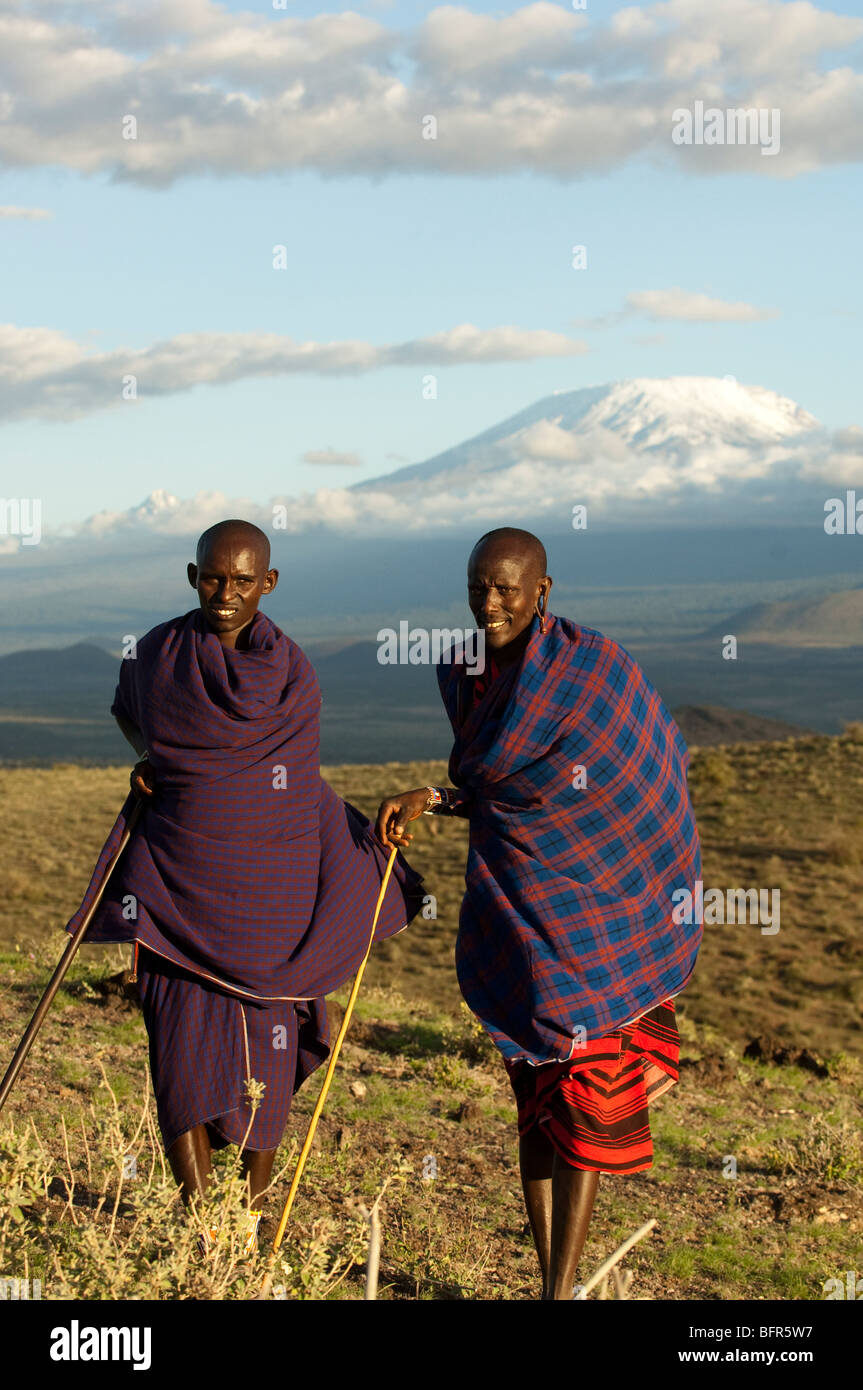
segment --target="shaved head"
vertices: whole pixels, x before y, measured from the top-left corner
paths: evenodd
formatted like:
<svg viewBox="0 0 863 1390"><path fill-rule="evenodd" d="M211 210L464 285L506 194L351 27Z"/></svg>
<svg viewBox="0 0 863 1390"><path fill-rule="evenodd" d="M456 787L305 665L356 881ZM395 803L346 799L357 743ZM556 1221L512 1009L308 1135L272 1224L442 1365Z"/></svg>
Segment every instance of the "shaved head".
<svg viewBox="0 0 863 1390"><path fill-rule="evenodd" d="M520 528L502 527L486 533L477 541L471 553L471 561L481 551L493 548L495 553L526 561L530 571L540 578L546 575L547 567L547 558L545 549L542 543L534 534Z"/></svg>
<svg viewBox="0 0 863 1390"><path fill-rule="evenodd" d="M242 519L228 519L215 524L203 532L198 540L196 550L196 561L199 566L220 542L226 541L232 549L252 549L264 572L269 568L270 556L270 543L266 533L257 526Z"/></svg>

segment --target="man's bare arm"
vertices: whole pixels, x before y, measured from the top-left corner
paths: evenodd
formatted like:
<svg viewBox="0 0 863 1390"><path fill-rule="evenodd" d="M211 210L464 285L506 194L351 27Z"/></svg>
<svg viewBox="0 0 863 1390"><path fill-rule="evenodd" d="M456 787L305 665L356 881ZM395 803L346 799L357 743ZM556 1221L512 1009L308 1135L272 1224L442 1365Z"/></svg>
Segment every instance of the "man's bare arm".
<svg viewBox="0 0 863 1390"><path fill-rule="evenodd" d="M469 797L465 792L449 788L443 789L446 799L445 804L433 806L432 788L427 786L396 795L381 802L375 828L377 836L385 845L406 848L414 837L405 832L405 824L427 811L456 815L466 818L470 816Z"/></svg>
<svg viewBox="0 0 863 1390"><path fill-rule="evenodd" d="M121 714L116 714L115 718L121 731L139 757L146 751L146 742L140 729L131 721Z"/></svg>

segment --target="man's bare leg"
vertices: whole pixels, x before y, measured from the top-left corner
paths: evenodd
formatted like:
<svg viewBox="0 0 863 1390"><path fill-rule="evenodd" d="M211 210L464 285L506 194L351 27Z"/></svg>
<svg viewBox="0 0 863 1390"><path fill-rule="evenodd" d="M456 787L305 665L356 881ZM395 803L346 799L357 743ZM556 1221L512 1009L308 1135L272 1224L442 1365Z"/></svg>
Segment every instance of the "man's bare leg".
<svg viewBox="0 0 863 1390"><path fill-rule="evenodd" d="M168 1151L167 1156L175 1179L181 1187L184 1202L187 1206L193 1196L204 1192L209 1183L212 1172L212 1152L206 1125L198 1125L181 1135ZM242 1157L242 1176L250 1180L250 1199L252 1206L269 1184L276 1150L263 1151L244 1150Z"/></svg>
<svg viewBox="0 0 863 1390"><path fill-rule="evenodd" d="M542 1275L544 1292L547 1282L551 1251L552 1209L552 1177L555 1153L540 1124L535 1124L519 1141L519 1155L522 1186L527 1213Z"/></svg>
<svg viewBox="0 0 863 1390"><path fill-rule="evenodd" d="M598 1171L578 1169L567 1163L559 1154L555 1153L551 1184L552 1196L551 1243L548 1269L543 1296L544 1300L572 1300L576 1271L583 1249L592 1214L599 1176Z"/></svg>
<svg viewBox="0 0 863 1390"><path fill-rule="evenodd" d="M259 1197L269 1185L276 1149L263 1151L244 1150L242 1157L242 1169L243 1177L249 1179L250 1197L250 1205L254 1207Z"/></svg>
<svg viewBox="0 0 863 1390"><path fill-rule="evenodd" d="M543 1278L542 1300L572 1300L577 1267L586 1239L598 1184L599 1172L576 1169L559 1156L541 1126L537 1124L520 1139L519 1154L524 1199Z"/></svg>
<svg viewBox="0 0 863 1390"><path fill-rule="evenodd" d="M212 1171L212 1152L206 1125L200 1124L182 1134L168 1150L167 1155L173 1175L181 1188L183 1202L187 1207L194 1196L203 1194L209 1182Z"/></svg>

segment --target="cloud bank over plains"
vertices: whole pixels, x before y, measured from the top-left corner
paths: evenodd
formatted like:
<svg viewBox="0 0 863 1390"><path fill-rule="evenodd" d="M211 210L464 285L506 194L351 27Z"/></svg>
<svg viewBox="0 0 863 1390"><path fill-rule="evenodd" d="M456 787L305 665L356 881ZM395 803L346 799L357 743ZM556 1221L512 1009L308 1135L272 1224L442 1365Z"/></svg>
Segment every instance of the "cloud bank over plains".
<svg viewBox="0 0 863 1390"><path fill-rule="evenodd" d="M45 531L39 550L56 562L81 563L90 555L130 555L139 544L148 549L196 534L225 516L243 516L270 531L274 538L319 532L323 545L341 537L433 535L500 523L517 497L521 517L560 531L570 524L573 505L587 505L591 520L631 525L785 523L823 524L823 502L858 484L863 464L863 429L854 426L832 433L793 401L764 388L716 378L681 377L631 380L555 394L434 458L350 487L323 487L298 496L281 495L264 500L203 491L183 500L162 487L136 506L123 511L103 511L62 532ZM0 537L0 550L13 564L20 545L14 536Z"/></svg>
<svg viewBox="0 0 863 1390"><path fill-rule="evenodd" d="M863 156L863 77L858 68L863 19L829 12L803 0L726 0L720 5L683 0L626 8L607 17L540 0L500 17L474 13L464 5L439 5L414 26L403 30L349 10L303 18L284 10L232 12L209 0L160 0L138 7L125 0L68 0L53 4L0 0L0 161L10 169L55 166L160 187L193 175L250 175L301 169L381 178L401 174L495 175L529 170L565 180L617 168L640 156L707 175L744 170L764 176L788 177ZM697 100L722 109L756 107L782 111L781 153L768 160L753 146L674 145L671 113Z"/></svg>

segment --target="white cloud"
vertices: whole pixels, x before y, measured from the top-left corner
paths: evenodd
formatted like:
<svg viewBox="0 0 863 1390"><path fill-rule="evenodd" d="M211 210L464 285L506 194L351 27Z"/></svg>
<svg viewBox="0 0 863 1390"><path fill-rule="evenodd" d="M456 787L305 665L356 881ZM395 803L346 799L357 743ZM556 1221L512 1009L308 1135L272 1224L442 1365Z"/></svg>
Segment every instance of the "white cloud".
<svg viewBox="0 0 863 1390"><path fill-rule="evenodd" d="M0 207L0 219L44 220L52 218L54 214L51 210L40 208L8 205Z"/></svg>
<svg viewBox="0 0 863 1390"><path fill-rule="evenodd" d="M540 420L517 436L516 446L519 457L544 463L568 462L592 468L597 460L602 460L604 466L610 462L617 464L629 460L630 453L626 442L611 431L601 426L579 431L562 428L556 421Z"/></svg>
<svg viewBox="0 0 863 1390"><path fill-rule="evenodd" d="M640 155L707 174L743 169L760 175L785 176L863 156L863 78L853 65L863 19L822 10L804 0L729 0L707 8L702 0L673 0L588 18L557 3L533 3L498 17L450 4L430 10L414 28L403 30L352 11L303 17L273 10L234 12L208 0L156 0L140 8L124 0L69 0L50 6L0 0L0 157L11 167L54 165L161 186L187 175L225 176L297 169L377 177L402 173L494 174L528 169L566 179L620 165ZM782 148L779 157L764 160L753 147L677 146L671 142L671 113L701 97L720 107L756 105L782 109ZM122 139L121 120L128 113L138 119L137 139ZM422 138L422 120L437 117L437 139Z"/></svg>
<svg viewBox="0 0 863 1390"><path fill-rule="evenodd" d="M728 301L715 298L703 293L675 287L663 290L633 291L626 298L623 308L597 317L576 319L569 321L580 328L601 329L617 326L634 315L641 315L655 321L708 322L753 322L779 317L779 310L767 307L757 307L742 301ZM657 344L663 340L661 334L634 340L648 346Z"/></svg>
<svg viewBox="0 0 863 1390"><path fill-rule="evenodd" d="M359 339L322 343L311 341L298 342L284 335L203 332L180 335L140 350L121 349L99 354L58 331L42 327L25 328L0 324L0 421L30 417L65 421L117 405L133 403L123 397L124 381L135 378L135 406L151 397L174 394L204 384L223 384L248 378L312 372L318 374L354 374L397 365L426 370L454 365L506 362L581 355L588 350L582 341L545 330L524 329L508 325L483 330L467 323L418 339L378 346Z"/></svg>
<svg viewBox="0 0 863 1390"><path fill-rule="evenodd" d="M741 301L733 302L712 298L706 294L693 292L678 288L665 290L641 291L631 293L626 300L626 309L654 320L673 320L697 322L747 322L778 317L778 310L768 308L760 308Z"/></svg>
<svg viewBox="0 0 863 1390"><path fill-rule="evenodd" d="M444 5L431 11L418 32L414 52L423 69L434 71L451 80L456 75L486 69L501 71L514 66L564 67L577 56L570 45L577 31L588 27L588 18L551 3L534 3L499 19L487 14L477 14L462 6Z"/></svg>

